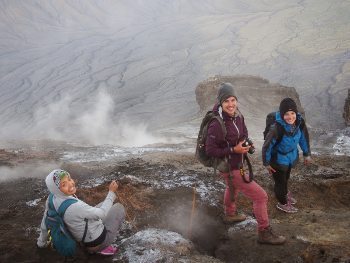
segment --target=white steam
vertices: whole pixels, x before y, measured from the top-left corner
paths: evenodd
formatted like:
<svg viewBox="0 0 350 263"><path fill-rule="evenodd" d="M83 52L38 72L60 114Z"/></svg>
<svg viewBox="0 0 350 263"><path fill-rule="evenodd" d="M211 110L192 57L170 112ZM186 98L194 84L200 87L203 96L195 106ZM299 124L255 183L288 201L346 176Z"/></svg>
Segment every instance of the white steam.
<svg viewBox="0 0 350 263"><path fill-rule="evenodd" d="M0 182L3 182L9 180L14 180L22 178L45 178L51 170L55 169L61 166L54 162L41 162L39 163L24 164L13 167L0 166Z"/></svg>
<svg viewBox="0 0 350 263"><path fill-rule="evenodd" d="M66 96L59 100L52 102L48 105L40 107L35 111L33 125L25 130L18 123L10 126L6 129L9 133L4 136L6 138L16 139L16 136L22 139L48 139L88 144L93 145L100 145L107 144L128 147L135 147L164 142L166 141L164 138L150 134L145 124L141 123L134 126L124 121L117 121L113 120L114 103L111 97L104 91L100 91L96 97L95 101L80 105L74 105L73 100L70 96Z"/></svg>
<svg viewBox="0 0 350 263"><path fill-rule="evenodd" d="M112 120L112 115L114 108L114 103L111 97L104 92L100 92L98 96L97 102L92 109L76 120L76 126L78 127L79 133L83 138L93 144L108 144L131 147L143 146L149 144L158 143L165 140L163 138L155 137L148 132L145 124L131 125L124 121L116 123L116 122Z"/></svg>

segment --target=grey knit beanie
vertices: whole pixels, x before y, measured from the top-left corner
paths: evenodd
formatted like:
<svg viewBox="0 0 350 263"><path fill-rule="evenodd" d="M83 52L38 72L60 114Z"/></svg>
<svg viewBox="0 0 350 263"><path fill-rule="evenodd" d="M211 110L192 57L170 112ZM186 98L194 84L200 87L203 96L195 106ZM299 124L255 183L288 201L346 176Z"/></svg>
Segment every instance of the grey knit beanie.
<svg viewBox="0 0 350 263"><path fill-rule="evenodd" d="M217 99L220 105L221 105L223 101L224 101L230 97L234 96L237 100L236 94L235 96L233 85L230 83L221 83L219 86L217 97Z"/></svg>

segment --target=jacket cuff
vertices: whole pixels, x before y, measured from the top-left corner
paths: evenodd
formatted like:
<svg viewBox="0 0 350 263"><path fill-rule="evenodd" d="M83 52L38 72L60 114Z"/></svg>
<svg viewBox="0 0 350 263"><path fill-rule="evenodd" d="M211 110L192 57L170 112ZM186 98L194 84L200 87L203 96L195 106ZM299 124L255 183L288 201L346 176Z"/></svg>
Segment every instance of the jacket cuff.
<svg viewBox="0 0 350 263"><path fill-rule="evenodd" d="M111 198L112 202L114 202L116 198L117 197L115 193L111 191L109 191L107 197L107 198Z"/></svg>

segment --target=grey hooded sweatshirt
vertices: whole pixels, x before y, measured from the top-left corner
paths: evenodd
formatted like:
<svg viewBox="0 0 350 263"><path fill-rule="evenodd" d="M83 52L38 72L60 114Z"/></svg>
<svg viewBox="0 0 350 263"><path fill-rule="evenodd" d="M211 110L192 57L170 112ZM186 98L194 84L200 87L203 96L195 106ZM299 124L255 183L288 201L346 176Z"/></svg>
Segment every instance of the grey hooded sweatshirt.
<svg viewBox="0 0 350 263"><path fill-rule="evenodd" d="M65 199L74 199L78 201L67 208L64 217L64 221L68 227L69 230L77 242L83 241L82 240L85 228L85 217L88 221L88 227L86 236L84 242L90 242L96 240L101 234L104 228L103 222L102 221L106 216L113 203L116 198L116 193L109 191L105 199L99 207L93 207L80 200L73 195L68 196L61 192L54 182L53 175L56 170L53 170L46 178L45 182L50 192L54 195L53 202L56 211ZM41 224L41 232L36 244L40 247L44 247L47 245L48 237L47 229L45 224L45 220L48 208L48 199L47 199L44 213Z"/></svg>

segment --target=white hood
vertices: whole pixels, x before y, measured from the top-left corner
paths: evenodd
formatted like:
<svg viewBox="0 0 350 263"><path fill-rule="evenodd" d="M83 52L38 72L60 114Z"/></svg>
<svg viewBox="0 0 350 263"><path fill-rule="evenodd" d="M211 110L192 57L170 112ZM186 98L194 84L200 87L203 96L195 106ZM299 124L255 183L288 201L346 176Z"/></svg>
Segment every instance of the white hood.
<svg viewBox="0 0 350 263"><path fill-rule="evenodd" d="M63 201L67 199L76 199L75 197L71 195L67 195L60 191L59 187L55 184L54 178L54 174L59 171L63 171L60 169L55 169L48 175L47 176L45 180L48 190L54 195L53 200L54 205L56 210L57 210Z"/></svg>

